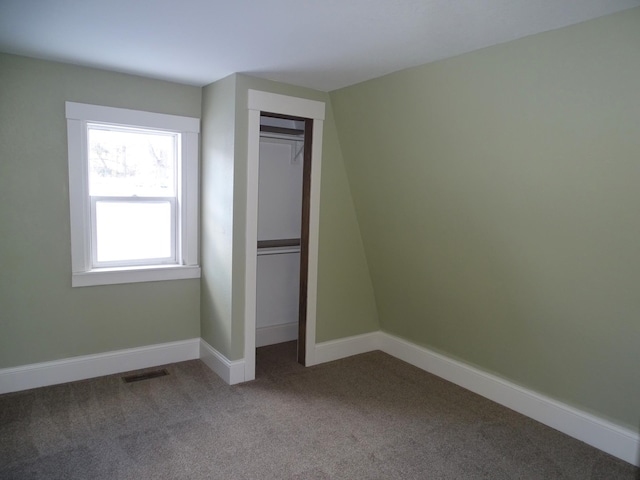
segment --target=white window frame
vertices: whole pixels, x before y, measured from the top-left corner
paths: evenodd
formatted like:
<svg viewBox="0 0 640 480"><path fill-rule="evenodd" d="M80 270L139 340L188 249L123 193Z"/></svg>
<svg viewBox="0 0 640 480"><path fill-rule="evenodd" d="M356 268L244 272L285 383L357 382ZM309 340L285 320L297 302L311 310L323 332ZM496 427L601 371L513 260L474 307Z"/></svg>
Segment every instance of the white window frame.
<svg viewBox="0 0 640 480"><path fill-rule="evenodd" d="M201 277L198 262L198 141L201 120L195 118L71 102L66 102L67 135L68 143L70 217L72 265L72 287L196 278ZM177 133L180 137L181 161L178 170L176 205L176 247L177 257L173 263L165 264L117 266L94 268L93 264L92 239L92 202L89 194L88 167L87 128L89 123L96 123Z"/></svg>

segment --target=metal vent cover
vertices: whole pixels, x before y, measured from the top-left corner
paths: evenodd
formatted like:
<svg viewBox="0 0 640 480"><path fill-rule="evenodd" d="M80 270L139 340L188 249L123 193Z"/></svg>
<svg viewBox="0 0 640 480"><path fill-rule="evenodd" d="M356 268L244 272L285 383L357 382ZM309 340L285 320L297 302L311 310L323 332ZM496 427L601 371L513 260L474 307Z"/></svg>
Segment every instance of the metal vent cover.
<svg viewBox="0 0 640 480"><path fill-rule="evenodd" d="M169 375L169 372L165 369L159 369L161 370L156 370L142 373L129 375L122 377L122 380L126 383L131 383Z"/></svg>

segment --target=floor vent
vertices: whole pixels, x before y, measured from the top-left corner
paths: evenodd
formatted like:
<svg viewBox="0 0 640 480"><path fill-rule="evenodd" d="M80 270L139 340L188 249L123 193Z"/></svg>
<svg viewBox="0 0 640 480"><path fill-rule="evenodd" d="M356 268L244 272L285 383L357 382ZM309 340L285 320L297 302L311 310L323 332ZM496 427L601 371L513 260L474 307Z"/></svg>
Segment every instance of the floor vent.
<svg viewBox="0 0 640 480"><path fill-rule="evenodd" d="M135 374L122 377L122 378L125 383L129 383L141 381L164 376L169 375L168 370L164 369L159 370L151 371L139 374Z"/></svg>

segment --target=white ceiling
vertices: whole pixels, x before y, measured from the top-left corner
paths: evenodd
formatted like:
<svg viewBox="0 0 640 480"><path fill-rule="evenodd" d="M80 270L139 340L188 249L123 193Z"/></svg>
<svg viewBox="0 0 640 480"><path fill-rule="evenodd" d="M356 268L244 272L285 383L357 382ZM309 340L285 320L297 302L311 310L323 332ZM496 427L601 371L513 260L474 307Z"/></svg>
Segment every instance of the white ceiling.
<svg viewBox="0 0 640 480"><path fill-rule="evenodd" d="M0 0L0 51L124 72L201 86L238 72L326 91L333 90L392 72L533 34L558 28L640 5L638 0Z"/></svg>

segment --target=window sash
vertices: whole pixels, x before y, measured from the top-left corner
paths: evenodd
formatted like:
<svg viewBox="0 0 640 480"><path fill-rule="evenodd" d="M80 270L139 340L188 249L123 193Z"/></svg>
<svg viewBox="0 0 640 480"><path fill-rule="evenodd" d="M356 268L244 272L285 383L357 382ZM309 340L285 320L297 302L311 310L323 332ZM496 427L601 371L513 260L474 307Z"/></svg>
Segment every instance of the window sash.
<svg viewBox="0 0 640 480"><path fill-rule="evenodd" d="M172 179L171 191L161 193L169 193L176 196L179 195L179 189L178 180L183 167L182 164L182 133L176 131L164 129L158 129L144 128L133 126L123 126L109 123L91 122L86 122L87 150L86 154L87 172L90 176L90 170L91 154L89 150L89 138L91 130L102 130L106 132L119 132L133 134L156 135L162 137L172 137L173 141L173 149L172 168L173 172ZM126 195L133 195L149 197L154 195L149 195L137 191L135 192L125 192ZM93 189L91 179L87 177L89 196ZM106 189L102 188L102 195L107 196L111 195L110 188Z"/></svg>
<svg viewBox="0 0 640 480"><path fill-rule="evenodd" d="M90 206L89 212L91 228L91 258L92 268L108 268L136 266L172 265L179 264L181 260L178 247L178 203L175 197L142 197L128 196L124 197L114 196L89 196ZM166 257L159 257L135 259L129 259L109 261L99 261L98 256L97 221L96 206L98 202L107 203L129 203L148 204L169 203L170 207L170 255Z"/></svg>

